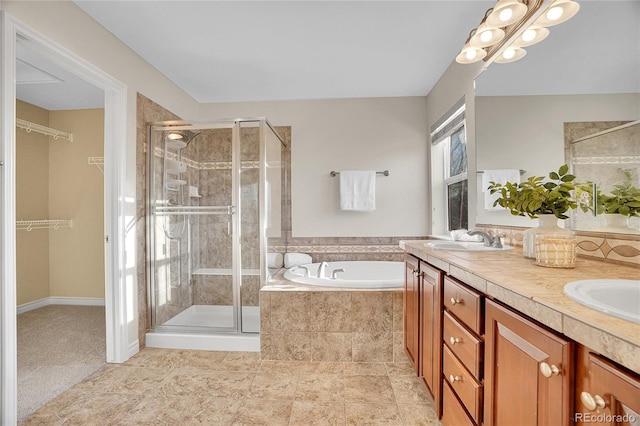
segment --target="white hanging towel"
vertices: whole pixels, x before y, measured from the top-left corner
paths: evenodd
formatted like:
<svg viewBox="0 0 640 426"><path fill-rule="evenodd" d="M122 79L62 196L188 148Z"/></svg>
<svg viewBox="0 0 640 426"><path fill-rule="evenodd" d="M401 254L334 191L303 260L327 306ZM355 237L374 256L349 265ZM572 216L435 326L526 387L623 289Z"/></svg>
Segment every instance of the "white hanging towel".
<svg viewBox="0 0 640 426"><path fill-rule="evenodd" d="M484 209L491 211L497 211L505 209L497 204L494 208L493 204L497 198L501 195L498 193L491 194L489 190L487 189L491 182L499 183L503 185L509 182L519 184L520 182L520 169L496 169L494 170L485 170L482 174L482 190L484 193Z"/></svg>
<svg viewBox="0 0 640 426"><path fill-rule="evenodd" d="M375 210L375 193L376 171L340 171L340 206L341 210L358 211L370 212Z"/></svg>

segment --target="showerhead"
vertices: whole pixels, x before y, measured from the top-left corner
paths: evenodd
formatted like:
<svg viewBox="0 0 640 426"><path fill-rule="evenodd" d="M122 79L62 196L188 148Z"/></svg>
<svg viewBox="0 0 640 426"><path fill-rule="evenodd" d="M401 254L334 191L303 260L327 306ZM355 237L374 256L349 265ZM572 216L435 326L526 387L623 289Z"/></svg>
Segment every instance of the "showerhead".
<svg viewBox="0 0 640 426"><path fill-rule="evenodd" d="M200 134L200 132L196 132L189 130L172 130L166 132L165 137L171 140L179 140L187 144L189 144L194 138Z"/></svg>

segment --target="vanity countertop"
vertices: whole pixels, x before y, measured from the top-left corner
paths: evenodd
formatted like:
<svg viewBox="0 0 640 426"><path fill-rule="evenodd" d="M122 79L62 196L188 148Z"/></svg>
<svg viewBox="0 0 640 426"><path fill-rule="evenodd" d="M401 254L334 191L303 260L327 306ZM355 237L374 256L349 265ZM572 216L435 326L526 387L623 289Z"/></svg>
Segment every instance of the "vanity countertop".
<svg viewBox="0 0 640 426"><path fill-rule="evenodd" d="M577 280L606 278L635 279L640 278L640 268L586 259L578 257L574 269L548 268L535 265L535 261L524 257L519 247L509 251L479 252L436 250L426 247L425 240L415 241L401 241L400 246L406 252L424 260L490 297L496 299L579 343L640 374L640 324L614 317L589 308L570 299L563 291L565 284Z"/></svg>

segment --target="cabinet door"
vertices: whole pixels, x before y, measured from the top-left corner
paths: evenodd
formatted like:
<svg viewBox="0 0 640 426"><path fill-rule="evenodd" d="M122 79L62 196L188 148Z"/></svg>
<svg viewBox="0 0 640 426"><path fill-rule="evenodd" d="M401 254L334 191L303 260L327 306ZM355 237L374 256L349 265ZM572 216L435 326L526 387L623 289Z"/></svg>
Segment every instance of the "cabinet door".
<svg viewBox="0 0 640 426"><path fill-rule="evenodd" d="M599 356L590 352L585 347L580 347L578 351L578 362L576 386L575 422L579 425L583 424L596 425L630 425L640 421L640 379L637 374L624 370Z"/></svg>
<svg viewBox="0 0 640 426"><path fill-rule="evenodd" d="M419 263L418 259L409 255L405 255L405 281L404 302L403 306L404 310L404 345L405 351L411 362L417 375L419 371L418 359L419 351Z"/></svg>
<svg viewBox="0 0 640 426"><path fill-rule="evenodd" d="M485 367L485 425L567 425L572 423L572 397L571 389L573 367L571 363L573 347L571 342L525 318L489 300L486 304Z"/></svg>
<svg viewBox="0 0 640 426"><path fill-rule="evenodd" d="M420 266L420 322L420 374L434 398L439 416L442 387L441 377L442 373L442 359L441 350L442 328L441 324L442 304L441 299L443 272L421 261Z"/></svg>

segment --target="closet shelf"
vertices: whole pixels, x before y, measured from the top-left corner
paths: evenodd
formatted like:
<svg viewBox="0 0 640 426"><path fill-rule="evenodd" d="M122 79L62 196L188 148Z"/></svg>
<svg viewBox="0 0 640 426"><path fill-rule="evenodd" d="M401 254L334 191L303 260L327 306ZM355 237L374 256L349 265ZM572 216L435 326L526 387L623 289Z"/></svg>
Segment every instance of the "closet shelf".
<svg viewBox="0 0 640 426"><path fill-rule="evenodd" d="M67 220L20 220L16 221L16 229L20 230L21 229L28 231L35 229L52 229L56 230L60 228L72 228L73 224L71 219Z"/></svg>
<svg viewBox="0 0 640 426"><path fill-rule="evenodd" d="M104 175L104 168L103 170L104 164L104 157L88 157L88 164L91 165L95 165Z"/></svg>
<svg viewBox="0 0 640 426"><path fill-rule="evenodd" d="M32 131L49 136L51 136L54 140L63 139L73 142L73 134L71 133L58 130L17 118L16 121L16 127L20 128L24 130L28 133L32 132Z"/></svg>

